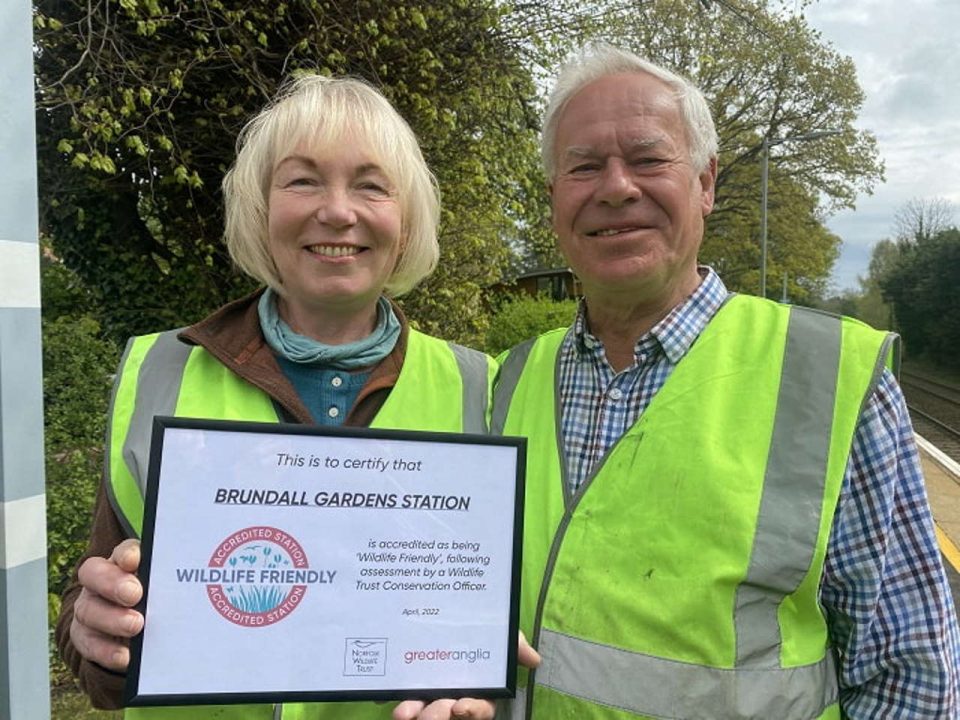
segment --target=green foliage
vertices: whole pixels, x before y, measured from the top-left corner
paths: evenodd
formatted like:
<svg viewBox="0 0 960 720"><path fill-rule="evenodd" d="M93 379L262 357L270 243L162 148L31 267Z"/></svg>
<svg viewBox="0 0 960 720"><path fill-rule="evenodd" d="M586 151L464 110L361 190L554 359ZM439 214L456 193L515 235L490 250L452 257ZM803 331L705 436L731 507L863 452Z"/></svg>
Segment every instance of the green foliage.
<svg viewBox="0 0 960 720"><path fill-rule="evenodd" d="M486 337L485 350L492 355L496 355L527 339L556 328L569 326L575 317L578 303L574 300L554 301L543 296L535 297L525 295L511 298L504 303L492 318Z"/></svg>
<svg viewBox="0 0 960 720"><path fill-rule="evenodd" d="M860 297L858 293L850 291L844 291L843 293L821 300L817 300L811 304L812 307L836 314L859 318L859 301Z"/></svg>
<svg viewBox="0 0 960 720"><path fill-rule="evenodd" d="M187 322L250 287L232 270L221 243L222 213L219 184L234 155L235 139L244 122L265 104L284 77L300 71L362 76L383 90L413 126L444 191L441 270L406 305L424 328L467 341L479 339L485 326L479 290L497 280L509 254L502 238L538 225L525 218L543 216L535 203L522 202L523 194L537 186L535 90L528 72L521 67L517 46L501 30L502 7L493 1L442 0L414 5L372 0L339 3L322 0L214 0L206 4L175 0L89 4L83 0L37 0L35 8L38 126L42 222L60 256L94 292L104 308L106 328L114 338Z"/></svg>
<svg viewBox="0 0 960 720"><path fill-rule="evenodd" d="M716 208L709 222L701 259L716 266L732 288L755 292L758 285L760 142L838 128L841 136L775 145L770 160L770 285L786 274L791 298L802 301L821 292L840 241L823 228L817 200L826 196L829 207L850 206L858 191L869 191L883 174L873 136L853 126L863 98L851 62L823 43L800 15L760 0L744 0L735 14L726 4L708 13L694 0L619 0L498 3L494 0L439 0L432 2L289 0L129 0L92 4L79 0L35 0L35 30L42 223L57 252L104 308L103 327L113 338L185 323L251 287L232 270L221 243L222 212L218 186L232 159L237 131L272 95L282 78L299 71L363 76L382 89L415 128L444 193L440 269L403 304L420 328L468 343L482 342L489 317L482 295L513 264L547 263L554 250L536 147L541 95L552 79L557 61L573 48L598 37L626 46L689 75L703 87L717 119L722 144Z"/></svg>
<svg viewBox="0 0 960 720"><path fill-rule="evenodd" d="M60 262L54 259L48 242L42 242L43 257L41 263L42 315L44 320L52 320L65 315L95 314L95 306L91 293L79 280L76 275Z"/></svg>
<svg viewBox="0 0 960 720"><path fill-rule="evenodd" d="M960 356L956 353L960 344L960 285L955 281L960 269L960 230L953 228L941 232L921 242L900 244L898 261L880 283L885 298L893 304L897 328L903 338L906 349L911 355L926 354L931 360L950 368L960 368Z"/></svg>
<svg viewBox="0 0 960 720"><path fill-rule="evenodd" d="M46 305L46 299L56 298L62 301L77 295L64 292L69 274L59 263L45 261L42 268L42 285L44 293L43 346L48 557L48 585L52 595L59 596L88 539L92 505L101 472L105 423L111 376L118 358L117 346L103 338L99 324L89 315L69 312L69 305ZM53 622L59 606L54 599L50 614Z"/></svg>
<svg viewBox="0 0 960 720"><path fill-rule="evenodd" d="M815 307L839 314L855 317L878 329L893 330L893 306L883 297L882 284L899 261L900 249L898 243L885 239L876 243L873 248L867 275L859 277L860 287L859 291L846 291L840 295L827 298L822 300L814 299L810 304Z"/></svg>
<svg viewBox="0 0 960 720"><path fill-rule="evenodd" d="M893 308L884 298L881 284L899 261L900 251L897 243L884 239L874 245L866 277L860 277L861 292L858 297L856 317L879 329L893 330Z"/></svg>
<svg viewBox="0 0 960 720"><path fill-rule="evenodd" d="M70 681L66 680L63 685L54 688L51 693L51 720L122 720L124 711L106 711L93 709L87 696L74 687Z"/></svg>

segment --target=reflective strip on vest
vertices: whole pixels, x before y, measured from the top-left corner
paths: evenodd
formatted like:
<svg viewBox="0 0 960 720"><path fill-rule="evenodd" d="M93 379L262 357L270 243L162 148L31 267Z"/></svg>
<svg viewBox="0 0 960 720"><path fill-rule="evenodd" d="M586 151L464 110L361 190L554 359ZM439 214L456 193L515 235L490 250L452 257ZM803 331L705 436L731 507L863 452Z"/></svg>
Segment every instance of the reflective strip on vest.
<svg viewBox="0 0 960 720"><path fill-rule="evenodd" d="M495 716L496 720L523 720L525 711L527 696L527 688L517 686L516 693L514 700L498 700L496 703L496 709Z"/></svg>
<svg viewBox="0 0 960 720"><path fill-rule="evenodd" d="M463 432L468 433L487 434L487 414L489 397L488 392L490 367L486 354L452 343L447 343L456 360L462 380Z"/></svg>
<svg viewBox="0 0 960 720"><path fill-rule="evenodd" d="M108 499L127 536L134 537L138 535L127 521L125 509L121 500L116 495L112 479L113 447L117 439L114 435L116 429L113 422L117 408L118 399L122 396L121 385L124 380L121 373L125 367L134 344L132 339L127 344L122 354L112 390L107 415L107 422L105 447L104 478Z"/></svg>
<svg viewBox="0 0 960 720"><path fill-rule="evenodd" d="M836 661L830 649L817 664L781 669L779 662L780 632L777 611L784 598L796 590L809 569L817 543L829 453L841 349L842 319L794 306L790 312L774 425L747 578L737 591L734 622L736 631L736 667L729 669L689 664L629 651L565 635L539 626L543 599L558 544L555 540L547 564L536 621L537 646L544 663L531 676L533 683L570 696L644 716L676 718L713 718L722 707L723 717L816 718L825 712L839 697ZM495 394L491 431L502 433L512 398L533 345L530 341L512 350L502 365ZM510 717L521 717L522 701L510 703ZM534 690L528 686L526 716L532 715ZM575 507L568 508L557 532L561 536Z"/></svg>
<svg viewBox="0 0 960 720"><path fill-rule="evenodd" d="M145 374L152 379L149 383L137 383L135 405L123 449L123 458L140 487L141 494L145 495L151 437L154 416L173 416L175 409L186 364L193 348L177 339L178 330L162 332L146 355L140 369L140 374Z"/></svg>
<svg viewBox="0 0 960 720"><path fill-rule="evenodd" d="M754 668L719 669L687 664L625 651L543 630L538 647L544 662L537 672L537 684L583 699L646 716L692 720L712 720L716 718L817 718L838 698L836 665L831 652L822 662L813 665L786 669Z"/></svg>
<svg viewBox="0 0 960 720"><path fill-rule="evenodd" d="M494 392L495 401L491 421L491 433L497 435L503 434L511 399L517 386L524 367L531 350L537 338L533 338L513 348L500 367Z"/></svg>
<svg viewBox="0 0 960 720"><path fill-rule="evenodd" d="M737 666L775 667L779 664L780 636L778 609L785 597L796 591L810 567L818 537L830 446L841 345L841 319L792 306L789 319L777 406L750 563L745 581L738 589L734 613L737 641Z"/></svg>

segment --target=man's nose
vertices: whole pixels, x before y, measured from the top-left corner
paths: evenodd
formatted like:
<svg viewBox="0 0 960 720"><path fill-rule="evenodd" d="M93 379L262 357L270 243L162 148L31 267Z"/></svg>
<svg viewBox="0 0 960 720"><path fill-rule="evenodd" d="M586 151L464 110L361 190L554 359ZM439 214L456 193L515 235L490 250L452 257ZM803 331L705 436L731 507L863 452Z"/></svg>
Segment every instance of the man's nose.
<svg viewBox="0 0 960 720"><path fill-rule="evenodd" d="M632 202L640 198L641 192L639 187L628 166L622 160L614 158L606 163L601 176L597 195L600 202L616 207Z"/></svg>

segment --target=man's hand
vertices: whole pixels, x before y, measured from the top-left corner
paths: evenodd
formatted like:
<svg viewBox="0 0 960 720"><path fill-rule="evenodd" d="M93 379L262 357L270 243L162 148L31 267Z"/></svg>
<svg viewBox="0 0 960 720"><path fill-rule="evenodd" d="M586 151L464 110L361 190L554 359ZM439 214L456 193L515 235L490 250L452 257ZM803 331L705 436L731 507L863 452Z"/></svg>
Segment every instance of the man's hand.
<svg viewBox="0 0 960 720"><path fill-rule="evenodd" d="M421 701L404 701L393 710L393 720L493 720L495 713L495 705L492 701L470 698L462 698L458 700L447 699L437 700L427 704ZM530 646L522 632L519 635L518 662L525 667L533 669L539 666L541 659L538 652Z"/></svg>
<svg viewBox="0 0 960 720"><path fill-rule="evenodd" d="M140 541L126 540L115 547L109 559L98 557L90 557L79 567L78 576L82 589L74 605L74 615L70 629L71 642L83 657L107 669L119 672L125 672L130 660L129 639L141 631L144 620L142 614L132 609L141 599L143 592L142 586L135 574L140 564Z"/></svg>

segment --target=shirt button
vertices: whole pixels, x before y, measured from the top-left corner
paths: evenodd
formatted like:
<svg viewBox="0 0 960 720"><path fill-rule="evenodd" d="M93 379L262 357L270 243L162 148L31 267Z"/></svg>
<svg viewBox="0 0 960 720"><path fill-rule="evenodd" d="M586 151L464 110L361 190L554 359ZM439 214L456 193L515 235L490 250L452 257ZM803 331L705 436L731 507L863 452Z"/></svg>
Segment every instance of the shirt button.
<svg viewBox="0 0 960 720"><path fill-rule="evenodd" d="M328 411L328 416L332 418L334 418L338 417L340 413L339 409L335 406L331 406Z"/></svg>
<svg viewBox="0 0 960 720"><path fill-rule="evenodd" d="M338 376L334 376L331 380L331 386L339 388L342 384L342 378Z"/></svg>
<svg viewBox="0 0 960 720"><path fill-rule="evenodd" d="M618 388L614 388L609 391L608 396L611 400L616 401L620 400L623 395L622 391Z"/></svg>

